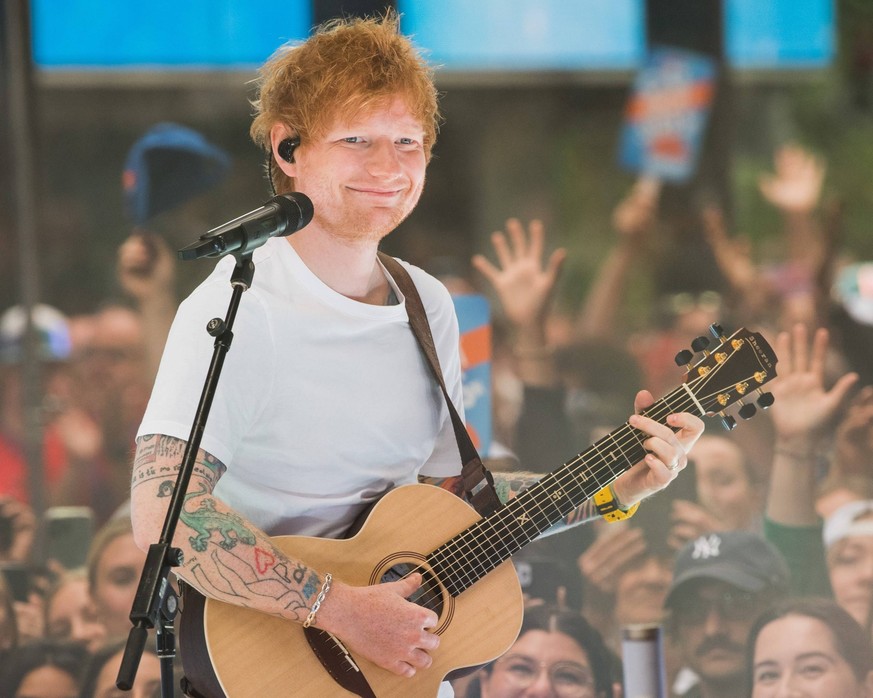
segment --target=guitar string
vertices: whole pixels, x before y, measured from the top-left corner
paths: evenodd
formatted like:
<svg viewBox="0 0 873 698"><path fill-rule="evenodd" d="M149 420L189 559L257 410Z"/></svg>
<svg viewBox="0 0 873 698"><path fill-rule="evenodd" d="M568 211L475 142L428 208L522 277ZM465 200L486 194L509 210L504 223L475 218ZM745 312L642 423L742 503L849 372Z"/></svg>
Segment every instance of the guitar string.
<svg viewBox="0 0 873 698"><path fill-rule="evenodd" d="M551 525L552 519L546 509L546 504L554 509L559 516L554 523L577 507L565 495L566 484L573 484L580 493L586 494L585 501L603 486L599 477L608 474L607 483L639 461L634 451L644 451L641 444L650 437L626 423L554 471L545 475L527 489L511 500L493 516L478 521L432 552L427 559L437 578L424 584L422 594L440 597L440 579L448 575L452 575L452 580L443 583L452 595L456 595L496 567L519 549L533 540L548 528L543 523ZM681 386L645 410L643 414L660 422L670 413L695 406ZM606 460L601 452L601 445L610 439L625 459L618 473L613 469L616 459L614 451L606 451L612 458L612 462ZM689 383L709 383L725 364L718 364L709 373L693 379ZM519 526L519 512L535 525L533 537L524 527L524 522ZM458 576L456 572L473 568L474 576ZM592 479L599 488L589 492L584 491ZM422 571L430 581L431 576L426 569L419 567L412 571ZM680 405L671 404L677 395L683 398ZM588 472L580 482L578 476L584 467ZM494 542L499 541L505 552L501 554ZM589 463L589 456L597 456L599 462ZM630 458L624 449L629 447L633 450ZM550 488L556 483L559 489L551 493ZM560 506L571 505L565 513ZM529 511L530 504L537 508L536 512ZM519 543L516 532L520 533L523 541ZM458 590L458 583L467 583ZM561 501L553 500L556 493ZM478 551L471 543L477 543Z"/></svg>

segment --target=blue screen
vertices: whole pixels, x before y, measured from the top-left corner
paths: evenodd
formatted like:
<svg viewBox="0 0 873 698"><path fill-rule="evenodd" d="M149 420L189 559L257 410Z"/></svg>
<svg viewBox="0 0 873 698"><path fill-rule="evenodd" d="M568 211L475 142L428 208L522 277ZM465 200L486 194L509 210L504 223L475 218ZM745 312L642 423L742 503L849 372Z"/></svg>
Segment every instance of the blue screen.
<svg viewBox="0 0 873 698"><path fill-rule="evenodd" d="M451 70L529 70L630 69L639 64L644 54L645 34L643 3L639 0L541 0L537 3L526 0L443 0L436 2L417 0L398 0L397 7L403 15L403 31L413 36L416 45L429 50L428 59Z"/></svg>
<svg viewBox="0 0 873 698"><path fill-rule="evenodd" d="M835 55L835 12L833 0L725 0L725 52L729 62L734 68L792 68L823 67L829 64Z"/></svg>
<svg viewBox="0 0 873 698"><path fill-rule="evenodd" d="M31 0L34 60L41 69L174 68L203 69L251 68L263 62L281 43L307 38L313 24L311 0L111 0ZM645 54L645 0L397 0L404 33L410 34L431 62L447 71L540 71L633 70L642 65ZM835 54L835 0L724 0L726 57L731 65L740 69L814 68L829 65Z"/></svg>
<svg viewBox="0 0 873 698"><path fill-rule="evenodd" d="M42 68L91 68L149 66L176 67L234 67L260 64L283 42L308 37L312 22L311 3L307 0L283 0L279 2L218 0L66 0L31 0L34 60Z"/></svg>

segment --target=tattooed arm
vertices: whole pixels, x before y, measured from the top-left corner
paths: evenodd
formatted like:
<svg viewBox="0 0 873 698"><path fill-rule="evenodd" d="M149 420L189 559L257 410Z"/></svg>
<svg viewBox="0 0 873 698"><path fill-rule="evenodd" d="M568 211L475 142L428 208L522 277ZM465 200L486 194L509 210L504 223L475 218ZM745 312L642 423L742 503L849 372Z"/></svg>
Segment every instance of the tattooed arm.
<svg viewBox="0 0 873 698"><path fill-rule="evenodd" d="M297 622L304 622L324 582L323 573L309 567L304 561L289 556L272 544L270 537L211 493L226 469L222 463L201 449L197 456L173 544L182 550L185 563L174 572L207 597L249 608ZM335 634L353 651L394 673L410 676L432 663L427 651L437 648L440 639L426 630L437 625L436 613L405 600L420 586L421 576L416 574L399 581L367 587L353 587L336 578L316 618L316 626ZM185 449L185 441L163 435L146 435L138 441L131 486L132 518L135 540L144 550L159 537Z"/></svg>

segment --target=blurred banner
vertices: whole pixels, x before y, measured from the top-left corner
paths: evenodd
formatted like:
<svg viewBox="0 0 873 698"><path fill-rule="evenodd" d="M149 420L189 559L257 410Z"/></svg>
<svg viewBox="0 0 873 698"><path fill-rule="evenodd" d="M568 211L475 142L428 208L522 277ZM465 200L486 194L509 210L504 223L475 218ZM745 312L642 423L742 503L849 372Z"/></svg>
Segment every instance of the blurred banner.
<svg viewBox="0 0 873 698"><path fill-rule="evenodd" d="M716 69L714 60L701 54L672 48L659 48L653 50L637 77L626 109L626 119L622 130L619 149L619 163L627 169L664 180L683 182L691 178L695 170L714 92Z"/></svg>

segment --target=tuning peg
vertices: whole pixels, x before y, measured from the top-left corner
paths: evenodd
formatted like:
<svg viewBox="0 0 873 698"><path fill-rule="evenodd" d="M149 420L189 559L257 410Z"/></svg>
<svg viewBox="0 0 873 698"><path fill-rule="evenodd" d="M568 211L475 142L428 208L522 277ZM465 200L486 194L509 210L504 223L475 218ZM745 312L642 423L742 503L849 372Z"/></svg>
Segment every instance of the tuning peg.
<svg viewBox="0 0 873 698"><path fill-rule="evenodd" d="M687 349L684 349L677 353L674 359L675 363L679 366L684 366L689 365L693 358L692 352Z"/></svg>
<svg viewBox="0 0 873 698"><path fill-rule="evenodd" d="M754 404L748 403L750 404L745 404L740 408L739 413L740 417L746 420L751 419L756 413L757 409Z"/></svg>
<svg viewBox="0 0 873 698"><path fill-rule="evenodd" d="M722 341L726 338L723 328L720 324L716 323L710 324L709 330L715 339Z"/></svg>
<svg viewBox="0 0 873 698"><path fill-rule="evenodd" d="M758 399L757 403L762 409L766 409L770 407L774 403L775 399L772 393L762 393Z"/></svg>
<svg viewBox="0 0 873 698"><path fill-rule="evenodd" d="M736 420L731 416L722 416L721 422L724 427L727 431L731 431L736 428L737 424Z"/></svg>
<svg viewBox="0 0 873 698"><path fill-rule="evenodd" d="M691 344L692 349L696 352L702 352L708 347L710 343L710 339L705 336L699 336L693 340Z"/></svg>

